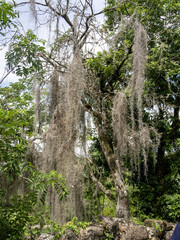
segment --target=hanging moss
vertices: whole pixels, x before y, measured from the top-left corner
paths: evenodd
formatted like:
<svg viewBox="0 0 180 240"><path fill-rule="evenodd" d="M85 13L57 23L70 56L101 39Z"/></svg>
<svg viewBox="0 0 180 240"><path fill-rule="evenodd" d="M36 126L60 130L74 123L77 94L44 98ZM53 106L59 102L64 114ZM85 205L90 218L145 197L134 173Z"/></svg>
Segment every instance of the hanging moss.
<svg viewBox="0 0 180 240"><path fill-rule="evenodd" d="M84 91L85 82L84 69L80 59L75 57L69 67L67 72L63 78L65 87L60 90L57 83L57 76L54 71L51 81L53 79L52 87L53 91L51 93L52 103L55 109L53 115L49 129L46 133L44 154L43 152L44 159L43 166L44 170L48 171L54 169L62 173L63 177L67 178L67 187L69 190L69 195L67 199L60 204L53 191L50 191L48 197L48 201L51 207L51 214L52 218L61 223L61 224L75 216L82 218L82 206L83 208L82 199L82 179L83 165L80 159L75 157L75 143L78 136L78 131L82 112L81 109L81 98ZM57 98L57 92L62 94Z"/></svg>
<svg viewBox="0 0 180 240"><path fill-rule="evenodd" d="M144 166L144 174L147 175L148 168L147 166L148 154L151 149L154 153L154 157L155 155L155 150L159 143L159 136L154 128L149 128L147 124L143 123L142 104L142 99L145 76L146 50L147 50L147 35L145 30L141 24L137 21L133 25L134 33L133 58L132 74L128 87L130 91L130 97L128 100L124 92L118 92L114 98L113 117L113 126L115 149L115 154L118 156L116 157L121 159L129 153L132 167L134 166L136 170L138 170L140 176L140 160L143 156ZM130 117L128 111L128 106L130 109ZM153 136L154 142L152 139ZM154 160L156 161L155 157Z"/></svg>

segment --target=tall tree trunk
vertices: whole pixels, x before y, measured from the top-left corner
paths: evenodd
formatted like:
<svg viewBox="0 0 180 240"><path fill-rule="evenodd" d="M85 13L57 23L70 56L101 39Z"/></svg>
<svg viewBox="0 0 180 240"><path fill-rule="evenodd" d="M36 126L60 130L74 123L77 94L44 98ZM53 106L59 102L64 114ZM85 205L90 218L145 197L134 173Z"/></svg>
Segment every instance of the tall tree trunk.
<svg viewBox="0 0 180 240"><path fill-rule="evenodd" d="M111 146L108 140L106 135L104 135L102 130L100 129L98 129L98 133L100 141L101 146L107 161L112 174L113 179L116 190L118 200L117 201L116 212L116 216L121 218L128 219L129 219L130 214L129 213L129 198L128 189L126 185L124 180L124 176L123 171L124 173L124 167L120 165L120 161L116 159L115 155Z"/></svg>
<svg viewBox="0 0 180 240"><path fill-rule="evenodd" d="M120 218L129 219L130 215L129 210L129 198L126 190L125 194L123 191L119 191L118 194L118 198L116 208L116 216Z"/></svg>

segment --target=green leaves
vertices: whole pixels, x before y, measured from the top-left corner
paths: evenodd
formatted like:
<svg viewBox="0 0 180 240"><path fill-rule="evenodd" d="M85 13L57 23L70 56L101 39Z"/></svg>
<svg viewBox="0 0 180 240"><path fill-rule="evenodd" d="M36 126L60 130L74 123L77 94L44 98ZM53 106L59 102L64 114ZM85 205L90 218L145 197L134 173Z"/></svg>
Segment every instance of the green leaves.
<svg viewBox="0 0 180 240"><path fill-rule="evenodd" d="M29 173L29 177L24 180L23 175L21 181L26 181L26 185L28 189L28 193L23 196L17 195L11 196L8 205L5 200L4 195L2 191L0 191L0 230L2 239L6 239L19 240L25 239L25 233L29 235L33 239L40 234L41 230L45 224L49 224L49 214L47 211L47 207L45 207L45 199L47 192L50 187L53 187L56 191L59 198L61 200L67 196L68 192L65 185L66 183L64 178L60 174L55 171L53 171L46 173L35 170L31 164L25 166L23 170ZM38 225L36 224L40 225L34 229L34 225ZM22 170L20 174L23 174Z"/></svg>
<svg viewBox="0 0 180 240"><path fill-rule="evenodd" d="M50 222L50 227L51 225L50 229L52 233L53 232L55 234L54 239L61 239L64 234L65 234L68 229L71 229L73 232L75 238L77 234L79 234L81 229L85 230L88 226L92 224L91 222L79 222L77 217L75 217L70 221L69 221L63 225L61 227L60 225L53 222Z"/></svg>
<svg viewBox="0 0 180 240"><path fill-rule="evenodd" d="M9 69L13 70L18 76L24 76L26 77L33 73L43 73L43 63L41 59L40 60L40 55L45 52L44 41L37 38L35 34L30 30L26 33L25 37L21 34L15 37L14 41L11 46L11 50L10 51L6 53L6 59Z"/></svg>
<svg viewBox="0 0 180 240"><path fill-rule="evenodd" d="M163 206L164 214L163 214L164 216L163 217L168 219L173 222L177 222L178 218L179 220L180 214L180 194L178 193L173 193L175 194L167 195L163 195L160 199L161 203Z"/></svg>
<svg viewBox="0 0 180 240"><path fill-rule="evenodd" d="M31 93L27 90L22 81L19 82L15 83L8 87L0 88L0 172L4 174L8 178L12 181L15 177L20 176L25 163L24 160L28 144L27 140L23 136L25 130L27 135L32 133L33 117L32 118L33 110L32 100L33 100Z"/></svg>
<svg viewBox="0 0 180 240"><path fill-rule="evenodd" d="M4 35L6 34L2 31L7 28L11 28L11 26L16 27L16 25L12 21L13 19L18 17L18 13L17 12L13 10L13 5L9 3L5 3L7 2L3 0L1 0L0 5L0 35Z"/></svg>
<svg viewBox="0 0 180 240"><path fill-rule="evenodd" d="M31 174L29 180L29 188L39 194L40 194L40 200L44 205L45 203L45 198L48 190L50 186L54 188L60 200L61 200L68 195L68 191L66 188L66 182L62 175L56 171L53 170L48 173L43 172L34 170L35 169L31 169ZM37 202L37 199L36 200Z"/></svg>
<svg viewBox="0 0 180 240"><path fill-rule="evenodd" d="M7 207L4 200L4 196L1 190L0 195L0 226L1 238L4 239L20 240L25 239L25 231L32 239L40 235L40 231L43 226L49 219L46 215L48 210L44 206L45 202L45 198L47 191L50 186L54 187L56 190L60 200L67 196L68 192L65 186L65 180L60 174L55 171L51 171L50 173L45 173L34 170L29 164L30 177L28 180L29 188L29 192L24 196L17 195L11 197L10 201ZM36 227L36 229L31 228L40 223L40 227ZM39 195L40 199L41 203L39 201Z"/></svg>
<svg viewBox="0 0 180 240"><path fill-rule="evenodd" d="M119 4L116 10L106 12L106 24L104 27L104 33L107 32L107 38L111 37L115 41L112 49L106 52L98 53L96 57L88 60L88 66L98 78L96 80L100 86L102 100L104 109L107 111L107 107L106 102L103 97L109 100L118 89L125 89L128 98L129 86L128 82L131 78L132 72L132 61L134 26L134 22L137 18L147 31L148 40L147 47L147 62L145 72L146 76L145 89L143 96L143 121L149 125L154 126L161 135L160 145L156 148L157 160L157 164L153 169L152 164L152 153L148 154L149 166L148 178L149 184L143 175L138 179L138 175L135 169L129 168L132 174L130 184L137 187L132 188L131 197L131 211L133 215L141 218L148 217L164 216L168 219L178 220L179 210L175 204L179 190L177 183L179 179L177 174L174 176L173 172L179 172L179 165L176 164L172 172L171 168L175 159L175 155L179 154L179 112L180 66L179 61L180 57L179 52L180 44L179 17L180 5L178 0L161 0L147 1L141 0L131 1L127 1L121 4L118 0L107 0L107 8L115 6ZM163 203L166 204L168 210L164 208L160 198L161 195L168 196ZM98 154L96 150L91 153L92 160L98 159ZM116 150L116 143L109 138L108 139L112 144L113 149ZM94 105L90 102L93 109L99 110L96 106L96 100L93 99L95 103ZM131 157L128 152L126 158L128 163ZM169 212L174 209L178 214L176 215ZM167 188L171 189L173 185L177 186L170 192ZM135 118L137 106L135 106L134 111ZM139 169L143 171L142 164ZM166 179L168 175L170 184ZM111 108L108 114L111 114ZM172 161L167 160L172 158Z"/></svg>
<svg viewBox="0 0 180 240"><path fill-rule="evenodd" d="M19 196L15 196L17 197L12 198L11 203L10 205L5 207L3 203L2 199L0 199L0 226L1 238L4 239L8 239L17 240L24 239L23 237L25 226L30 219L30 215L28 214L33 211L31 203L31 199L28 199L27 196L23 199Z"/></svg>

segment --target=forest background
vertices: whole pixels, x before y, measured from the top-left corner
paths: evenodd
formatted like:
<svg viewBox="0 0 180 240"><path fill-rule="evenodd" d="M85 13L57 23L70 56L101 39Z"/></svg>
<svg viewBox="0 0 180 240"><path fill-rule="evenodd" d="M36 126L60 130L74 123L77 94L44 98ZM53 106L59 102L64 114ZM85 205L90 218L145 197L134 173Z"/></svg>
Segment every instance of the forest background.
<svg viewBox="0 0 180 240"><path fill-rule="evenodd" d="M62 224L77 217L81 221L91 221L94 216L99 214L143 221L147 218L154 218L177 222L180 215L180 197L179 193L180 183L179 148L180 140L179 131L180 83L179 50L180 42L179 15L180 5L177 0L127 1L108 0L104 9L96 12L92 1L30 1L0 1L0 25L1 45L10 45L6 55L7 71L1 81L1 85L12 71L18 80L0 89L0 171L1 175L0 196L0 231L5 239L22 239L26 235L36 236L42 231L44 224L49 225L61 235L63 231L55 222ZM29 6L37 28L45 29L44 25L48 25L48 40L41 39L31 30L23 31L23 23L18 20L23 6ZM97 22L96 17L104 15L104 22ZM39 224L39 228L32 229L35 224Z"/></svg>

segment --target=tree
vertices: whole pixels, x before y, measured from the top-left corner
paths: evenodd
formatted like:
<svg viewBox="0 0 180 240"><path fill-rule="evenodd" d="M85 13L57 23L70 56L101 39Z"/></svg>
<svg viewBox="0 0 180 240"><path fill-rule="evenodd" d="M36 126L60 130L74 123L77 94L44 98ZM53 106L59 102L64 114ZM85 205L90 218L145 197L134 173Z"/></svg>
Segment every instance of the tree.
<svg viewBox="0 0 180 240"><path fill-rule="evenodd" d="M121 6L120 11L127 16L133 14L135 5L136 5L136 9L135 13L146 28L148 36L148 60L146 76L147 79L145 87L146 97L148 97L148 102L144 102L144 106L147 111L148 108L151 123L154 122L156 128L161 135L160 144L157 151L157 157L156 172L149 166L149 181L152 189L157 189L152 193L154 205L152 208L154 209L154 214L162 215L164 209L162 205L164 204L163 197L163 193L165 198L167 193L169 192L166 178L170 171L171 166L170 159L173 161L173 154L175 154L175 159L178 152L179 124L179 89L179 84L178 73L179 65L175 48L179 48L179 27L178 22L179 17L177 13L179 10L179 3L176 1L164 1L161 3L158 1L148 2L136 1L136 3L132 3L128 2ZM115 20L122 17L121 15L113 15L113 13L109 13L107 23L111 30L119 27ZM144 182L143 176L141 179L141 192L142 200L147 194L147 186ZM148 203L145 211L147 215L149 211ZM109 1L110 6L116 3ZM169 116L172 120L169 121ZM146 202L149 201L147 197Z"/></svg>
<svg viewBox="0 0 180 240"><path fill-rule="evenodd" d="M30 227L38 222L41 229L45 223L46 214L44 206L45 204L45 198L49 187L54 189L60 201L67 196L68 192L65 185L65 180L60 174L55 171L51 171L48 173L41 172L34 168L29 158L30 152L28 148L30 144L29 139L32 133L33 127L33 101L31 83L29 87L28 84L24 85L24 79L22 79L8 87L0 88L0 94L1 98L0 103L0 176L0 230L2 239L25 239L25 232L28 233L31 239L40 234L39 229L32 230ZM0 22L1 30L12 26L17 27L14 23L11 22L11 18L15 18L18 14L13 11L13 6L2 1L0 4ZM17 65L12 69L19 68L17 73L22 76L22 72L27 76L27 69L24 64L22 69L16 60ZM32 73L32 67L39 69L36 63L28 68L29 72ZM31 59L30 51L28 57ZM43 47L38 50L43 51ZM24 40L22 36L20 40ZM28 42L26 38L26 44L28 44ZM25 43L20 41L22 45ZM42 204L38 204L40 200ZM4 35L2 31L0 34Z"/></svg>
<svg viewBox="0 0 180 240"><path fill-rule="evenodd" d="M154 129L143 122L142 105L142 97L144 77L144 70L146 46L146 34L141 24L136 21L133 27L134 32L133 57L133 71L130 84L128 85L129 91L129 96L127 99L125 92L126 88L122 90L121 84L124 84L121 78L120 72L125 60L123 59L121 63L117 63L115 69L111 69L112 72L108 73L108 78L112 76L112 78L109 82L109 79L104 80L104 76L109 66L106 63L107 59L110 60L109 56L105 54L105 58L102 66L103 72L99 71L99 64L96 62L98 70L99 84L98 94L100 95L99 101L95 103L91 109L89 107L91 113L94 114L94 108L96 113L94 117L96 120L96 126L98 130L99 140L103 151L109 166L116 189L118 200L116 211L117 216L124 218L129 218L128 189L125 182L125 160L129 154L129 157L132 165L139 168L140 164L140 160L143 156L144 160L145 175L147 171L147 159L149 150L154 152L158 142L158 135ZM119 86L117 80L118 79L113 79L114 71L118 75ZM112 53L111 58L120 57ZM125 69L125 73L128 73L128 69ZM94 59L91 63L93 68ZM92 93L88 94L92 97ZM125 57L127 58L129 52ZM97 119L97 112L99 117Z"/></svg>
<svg viewBox="0 0 180 240"><path fill-rule="evenodd" d="M50 186L54 188L59 199L60 200L67 196L68 192L65 185L65 181L60 174L55 171L51 171L48 173L41 172L34 168L33 164L34 159L31 159L30 144L29 136L31 136L33 128L33 98L29 88L27 89L22 79L21 81L12 84L8 87L0 88L0 94L1 98L0 103L0 114L1 118L0 123L0 178L1 182L0 187L0 207L1 211L0 218L0 229L3 239L11 238L12 239L24 239L25 231L28 231L32 238L33 234L38 235L39 233L39 229L35 234L31 227L37 223L41 225L40 228L47 222L44 204L45 204L45 197Z"/></svg>
<svg viewBox="0 0 180 240"><path fill-rule="evenodd" d="M58 27L59 18L63 18L70 28L60 35L58 28L57 30L57 39L54 44L53 48L49 54L41 54L40 57L45 59L49 63L51 64L53 75L50 83L54 91L51 99L53 100L54 95L58 96L61 90L62 95L57 105L53 114L49 130L46 133L46 143L43 155L44 162L41 168L47 171L50 169L57 169L62 172L67 179L70 190L70 200L69 209L65 210L65 202L62 207L58 210L54 206L54 202L58 201L53 192L48 193L50 194L49 201L52 207L52 211L59 219L59 210L61 215L61 220L65 221L62 211L69 211L71 216L80 213L80 209L74 213L73 206L76 205L80 198L78 194L81 190L80 185L76 184L72 186L72 182L76 181L77 183L81 181L81 175L79 173L79 163L74 164L74 145L77 137L78 127L78 123L80 120L80 114L82 111L81 96L83 95L85 83L85 71L83 66L80 52L85 44L90 31L91 21L94 16L101 13L96 13L94 14L91 1L86 1L86 3L79 2L74 6L68 1L65 5L48 1L44 1L43 3L36 3L34 2L32 7L35 11L35 6L38 5L47 10L50 17L57 19L57 25ZM61 48L66 50L68 54L66 58L60 53L58 57L57 51L61 51ZM60 73L62 79L61 84L58 89L58 76ZM22 4L18 4L18 6L28 3L29 2L23 2ZM86 14L88 10L90 10L90 14ZM68 51L67 50L67 43L69 43ZM71 15L69 9L73 10ZM54 108L54 104L50 105ZM103 10L102 13L107 10Z"/></svg>
<svg viewBox="0 0 180 240"><path fill-rule="evenodd" d="M27 1L16 5L30 4L37 18L36 5L41 13L45 11L49 18L56 21L56 38L49 53L45 53L44 49L37 54L33 53L33 58L29 62L39 59L46 61L52 74L51 78L51 102L50 107L52 116L50 116L50 126L47 132L43 157L44 161L42 167L46 171L53 169L62 170L68 181L71 194L71 207L80 199L75 193L80 192L81 174L83 163L77 160L74 154L75 143L78 136L80 122L84 126L84 118L79 118L87 111L91 116L96 127L98 139L109 169L116 190L117 200L117 216L127 218L129 217L128 187L126 183L127 168L140 180L147 178L148 169L148 161L153 165L153 158L156 166L158 179L162 179L164 172L165 153L168 148L169 140L173 146L170 151L176 151L178 140L177 132L179 124L179 104L178 59L174 54L179 45L179 34L177 10L179 6L176 0L170 2L166 0L161 3L157 1L140 1L130 2L108 1L108 6L100 12L94 13L92 1L80 1L74 4L67 0L66 4L44 0L43 2ZM93 19L98 15L106 12L107 19L106 25L101 28L99 32L106 41L107 50L97 54L93 52L86 51L94 29ZM106 189L103 185L91 171L92 159L86 158L92 179L111 200L115 198L109 189ZM169 118L163 119L167 112L163 106L167 106L170 111L174 111L172 118L172 123L167 122ZM62 18L68 26L63 33L60 32L59 23ZM52 191L48 197L52 205L57 201ZM54 208L54 214L65 214ZM168 131L168 141L165 135L163 133ZM141 174L143 164L145 175ZM160 141L158 131L162 134ZM44 71L45 62L41 65ZM158 114L154 111L159 108ZM72 186L76 179L77 184ZM76 212L70 211L74 214L79 214ZM170 104L174 103L173 109ZM25 55L26 59L30 55ZM148 51L148 59L146 56Z"/></svg>

